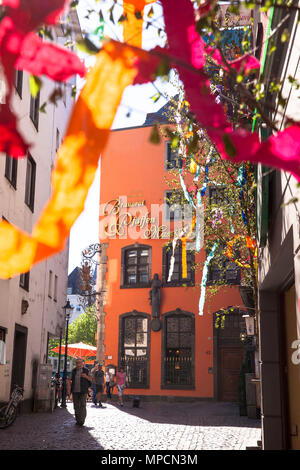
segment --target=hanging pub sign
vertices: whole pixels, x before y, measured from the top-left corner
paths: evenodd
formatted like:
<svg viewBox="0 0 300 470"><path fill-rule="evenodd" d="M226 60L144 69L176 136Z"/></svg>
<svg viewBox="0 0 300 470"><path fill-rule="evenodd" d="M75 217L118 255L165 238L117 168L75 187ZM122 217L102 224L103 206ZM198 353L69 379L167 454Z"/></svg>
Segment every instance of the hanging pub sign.
<svg viewBox="0 0 300 470"><path fill-rule="evenodd" d="M229 11L230 2L219 5L218 18L220 27L230 27L230 28L234 27L251 26L251 10L241 5L239 7L239 14L237 15Z"/></svg>

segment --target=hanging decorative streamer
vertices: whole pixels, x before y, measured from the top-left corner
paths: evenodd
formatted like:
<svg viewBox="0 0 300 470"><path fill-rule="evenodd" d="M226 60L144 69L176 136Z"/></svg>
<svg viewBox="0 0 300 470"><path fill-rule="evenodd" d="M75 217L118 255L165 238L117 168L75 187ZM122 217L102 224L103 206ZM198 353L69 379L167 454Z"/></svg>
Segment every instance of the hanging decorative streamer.
<svg viewBox="0 0 300 470"><path fill-rule="evenodd" d="M140 48L142 47L142 39L143 23L144 9L145 5L156 2L156 0L123 0L123 13L124 17L123 26L123 36L124 42Z"/></svg>
<svg viewBox="0 0 300 470"><path fill-rule="evenodd" d="M204 181L203 185L201 189L201 197L204 197L206 190L208 182L209 167L206 164L205 168L205 172Z"/></svg>
<svg viewBox="0 0 300 470"><path fill-rule="evenodd" d="M136 56L132 49L115 42L105 44L96 59L96 63L86 77L86 82L74 107L64 140L58 152L56 165L52 173L52 195L38 221L33 229L32 235L27 234L5 221L0 221L0 241L1 245L0 260L0 277L6 279L15 275L26 272L35 264L63 250L71 228L73 224L84 208L84 202L97 170L99 157L105 147L115 115L125 88L132 83L137 73L135 66Z"/></svg>
<svg viewBox="0 0 300 470"><path fill-rule="evenodd" d="M197 164L197 168L195 174L195 176L193 180L194 182L198 182L198 181L200 174L200 166L201 165Z"/></svg>
<svg viewBox="0 0 300 470"><path fill-rule="evenodd" d="M215 242L210 252L205 261L202 274L201 288L201 292L199 302L199 315L203 317L203 312L205 300L206 289L208 270L208 268L211 261L214 256L216 250L218 245L218 241L216 242Z"/></svg>
<svg viewBox="0 0 300 470"><path fill-rule="evenodd" d="M186 199L189 203L191 205L196 209L196 207L193 200L190 195L186 187L184 180L182 176L182 169L179 169L179 174L181 186L183 190L184 195Z"/></svg>
<svg viewBox="0 0 300 470"><path fill-rule="evenodd" d="M245 165L241 165L239 169L237 180L237 185L241 187L240 194L239 192L239 197L240 201L242 199L243 191L243 186L245 185L247 178L247 169L243 166ZM241 215L245 226L247 226L248 221L245 213L244 210L241 210Z"/></svg>
<svg viewBox="0 0 300 470"><path fill-rule="evenodd" d="M186 237L184 237L181 239L182 247L182 279L186 279L187 277L187 261L186 244Z"/></svg>
<svg viewBox="0 0 300 470"><path fill-rule="evenodd" d="M175 261L175 252L176 246L178 239L179 238L174 238L172 244L172 255L171 257L169 270L167 282L171 282L171 280L173 273Z"/></svg>
<svg viewBox="0 0 300 470"><path fill-rule="evenodd" d="M170 266L169 271L168 278L167 282L171 282L172 275L173 275L175 260L175 252L177 241L185 236L185 230L184 228L178 237L174 237L172 244L172 254L170 262ZM184 168L185 162L186 151L186 147L182 139L180 143L180 153L183 160L183 166L181 170L179 170L180 174L180 178L181 178L183 183L185 196L187 195L189 196L188 192L186 188L183 180L181 176L181 173ZM178 105L177 112L175 115L175 120L177 123L177 128L178 132L182 135L182 130L180 124L180 111L181 103L183 99L183 95L181 91L178 100ZM186 250L185 252L185 259L186 257ZM183 267L183 262L182 265Z"/></svg>
<svg viewBox="0 0 300 470"><path fill-rule="evenodd" d="M245 238L247 248L250 248L253 253L255 259L256 255L256 241L251 239L249 236L237 235L234 238L228 242L227 243L227 247L226 256L233 261L239 266L243 268L248 268L248 269L252 266L247 262L241 261L234 259L233 252L233 247L237 240L241 238Z"/></svg>

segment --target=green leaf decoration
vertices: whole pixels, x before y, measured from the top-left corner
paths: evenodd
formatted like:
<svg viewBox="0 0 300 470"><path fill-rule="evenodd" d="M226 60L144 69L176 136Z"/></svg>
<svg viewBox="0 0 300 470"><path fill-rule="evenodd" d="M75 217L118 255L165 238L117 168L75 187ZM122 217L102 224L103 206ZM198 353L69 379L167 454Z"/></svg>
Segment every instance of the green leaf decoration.
<svg viewBox="0 0 300 470"><path fill-rule="evenodd" d="M46 114L46 110L47 102L44 102L40 108L39 111Z"/></svg>
<svg viewBox="0 0 300 470"><path fill-rule="evenodd" d="M159 126L155 125L152 130L149 141L154 144L159 144L161 140L160 137L158 127Z"/></svg>
<svg viewBox="0 0 300 470"><path fill-rule="evenodd" d="M225 146L225 150L229 157L235 157L237 153L237 151L229 135L228 134L224 134L222 138L223 142Z"/></svg>
<svg viewBox="0 0 300 470"><path fill-rule="evenodd" d="M140 20L144 19L143 18L141 11L135 11L134 13L136 18Z"/></svg>
<svg viewBox="0 0 300 470"><path fill-rule="evenodd" d="M119 24L123 22L128 20L127 13L126 14L122 14L118 20L118 24Z"/></svg>
<svg viewBox="0 0 300 470"><path fill-rule="evenodd" d="M153 6L151 6L151 10L150 8L149 12L147 16L150 18L152 18L154 14Z"/></svg>
<svg viewBox="0 0 300 470"><path fill-rule="evenodd" d="M286 28L285 28L282 33L281 36L281 42L285 42L289 39L290 35L290 33L288 29Z"/></svg>
<svg viewBox="0 0 300 470"><path fill-rule="evenodd" d="M96 28L96 29L93 33L100 41L103 38L104 34L104 23L102 24Z"/></svg>
<svg viewBox="0 0 300 470"><path fill-rule="evenodd" d="M76 42L77 47L80 51L91 55L93 54L97 54L99 51L99 49L86 37Z"/></svg>

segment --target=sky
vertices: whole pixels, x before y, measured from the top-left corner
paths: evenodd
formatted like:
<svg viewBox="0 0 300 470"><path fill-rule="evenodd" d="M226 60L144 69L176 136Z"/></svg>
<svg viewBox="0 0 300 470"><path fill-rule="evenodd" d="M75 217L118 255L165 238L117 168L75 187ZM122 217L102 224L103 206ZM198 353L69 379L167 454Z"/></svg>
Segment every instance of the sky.
<svg viewBox="0 0 300 470"><path fill-rule="evenodd" d="M165 83L159 83L159 88L164 94L156 103L150 98L157 93L157 89L151 84L138 85L129 87L124 92L121 104L114 121L112 128L122 128L136 126L143 124L147 113L154 112L161 108L167 101L167 96L172 96L176 93L176 89L171 84ZM75 267L81 265L81 252L89 245L98 242L98 219L100 195L100 170L99 166L94 181L89 191L85 204L85 208L71 229L69 249L69 266L68 273L72 272ZM99 11L100 6L105 19L108 17L107 10L112 4L111 0L99 2L94 2L94 0L80 0L79 5L77 10L82 29L87 32L92 33L99 25L98 19L99 17L98 13L92 13L89 19L84 18L87 13L87 9ZM149 49L158 45L163 46L164 42L164 36L158 34L158 30L163 27L162 11L159 5L153 4L154 14L152 21L155 27L149 27L143 34L143 49ZM104 34L116 39L122 39L122 29L117 26L110 25L105 26ZM116 20L121 16L123 10L116 6L114 12ZM86 57L86 64L90 65L92 58ZM145 18L150 7L145 9Z"/></svg>

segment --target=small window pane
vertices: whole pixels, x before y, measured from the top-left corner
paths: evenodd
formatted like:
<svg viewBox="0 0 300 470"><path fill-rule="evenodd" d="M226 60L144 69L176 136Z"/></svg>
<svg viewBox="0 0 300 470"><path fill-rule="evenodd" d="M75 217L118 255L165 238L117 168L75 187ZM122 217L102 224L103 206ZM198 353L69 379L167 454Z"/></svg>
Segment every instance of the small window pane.
<svg viewBox="0 0 300 470"><path fill-rule="evenodd" d="M29 284L30 272L26 272L28 273L22 273L20 276L20 281L19 283L20 287L21 287L26 290L29 291Z"/></svg>
<svg viewBox="0 0 300 470"><path fill-rule="evenodd" d="M167 332L171 332L178 331L178 319L176 318L168 318L167 321Z"/></svg>
<svg viewBox="0 0 300 470"><path fill-rule="evenodd" d="M140 332L147 332L148 326L148 320L145 318L138 318L137 321L137 331Z"/></svg>
<svg viewBox="0 0 300 470"><path fill-rule="evenodd" d="M35 187L36 169L36 165L34 161L30 155L29 155L27 159L26 183L25 190L25 201L26 205L32 210L32 213L34 209Z"/></svg>
<svg viewBox="0 0 300 470"><path fill-rule="evenodd" d="M124 277L125 282L124 285L144 284L148 284L150 275L149 272L149 249L145 248L138 248L134 249L129 249L125 251Z"/></svg>
<svg viewBox="0 0 300 470"><path fill-rule="evenodd" d="M179 325L180 331L191 331L192 326L192 322L191 318L187 317L181 317L179 320Z"/></svg>
<svg viewBox="0 0 300 470"><path fill-rule="evenodd" d="M6 155L5 173L5 177L8 179L12 186L16 189L17 175L17 166L18 162L17 159L13 158L8 155Z"/></svg>
<svg viewBox="0 0 300 470"><path fill-rule="evenodd" d="M178 333L168 333L167 338L167 347L170 348L176 348L179 344L179 342Z"/></svg>

